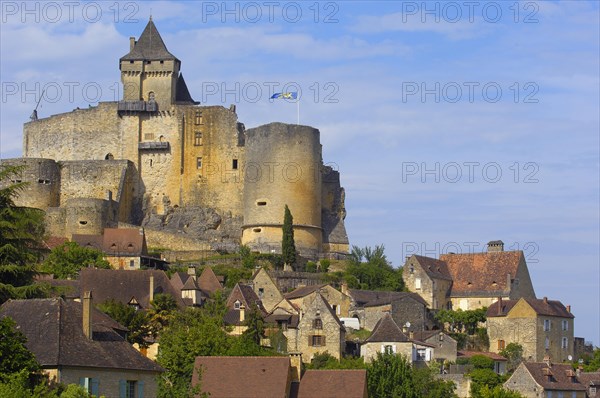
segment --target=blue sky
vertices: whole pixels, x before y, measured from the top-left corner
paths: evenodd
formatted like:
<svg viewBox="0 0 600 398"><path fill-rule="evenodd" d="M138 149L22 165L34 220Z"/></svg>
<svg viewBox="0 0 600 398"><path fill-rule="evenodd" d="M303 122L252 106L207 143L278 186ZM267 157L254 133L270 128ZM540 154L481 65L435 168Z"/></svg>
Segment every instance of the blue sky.
<svg viewBox="0 0 600 398"><path fill-rule="evenodd" d="M21 156L22 124L27 120L43 87L48 91L39 111L41 117L120 98L118 58L128 52L128 36L139 36L151 14L170 52L182 60L182 70L193 96L204 104L228 106L235 102L240 121L251 127L274 121L296 123L296 105L267 99L273 89L301 90L300 123L320 128L324 159L339 168L346 191L347 227L352 244L360 246L383 244L394 266L402 265L405 256L415 252L435 257L446 251L482 250L488 240L502 239L508 249L524 249L537 296L547 296L571 305L576 316L576 334L600 345L599 85L599 11L597 1L448 2L227 2L84 2L27 3L3 1L1 18L0 65L2 87L0 153L3 158Z"/></svg>

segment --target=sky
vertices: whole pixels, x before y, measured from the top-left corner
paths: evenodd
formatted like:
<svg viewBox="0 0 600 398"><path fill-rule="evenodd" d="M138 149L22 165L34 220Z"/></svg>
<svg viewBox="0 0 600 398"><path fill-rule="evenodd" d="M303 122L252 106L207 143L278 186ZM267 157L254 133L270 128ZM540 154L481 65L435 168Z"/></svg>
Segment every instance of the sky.
<svg viewBox="0 0 600 398"><path fill-rule="evenodd" d="M324 161L340 171L346 194L346 225L351 244L362 247L382 244L393 266L401 266L410 254L438 257L441 253L483 251L488 241L502 239L506 250L523 250L537 295L570 304L576 317L575 334L600 345L600 81L599 6L597 1L384 1L305 2L283 1L232 2L210 1L35 2L1 1L0 29L0 158L21 157L23 123L28 120L44 88L45 94L38 108L40 118L121 98L118 59L129 51L129 36L139 37L151 14L170 52L182 60L182 72L193 97L204 105L236 105L239 119L249 128L275 121L297 123L297 106L285 100L268 100L272 92L299 91L299 122L320 129Z"/></svg>

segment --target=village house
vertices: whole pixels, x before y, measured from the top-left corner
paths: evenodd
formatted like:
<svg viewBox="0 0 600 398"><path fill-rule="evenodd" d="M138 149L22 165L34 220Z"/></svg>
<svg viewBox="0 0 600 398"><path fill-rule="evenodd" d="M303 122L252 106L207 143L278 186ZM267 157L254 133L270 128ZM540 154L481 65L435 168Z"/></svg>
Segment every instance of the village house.
<svg viewBox="0 0 600 398"><path fill-rule="evenodd" d="M348 295L341 292L327 284L318 284L320 285L315 285L299 287L290 293L285 294L285 298L302 311L313 301L315 295L320 294L332 308L337 317L348 317L351 299Z"/></svg>
<svg viewBox="0 0 600 398"><path fill-rule="evenodd" d="M255 292L261 300L266 311L271 312L281 301L284 298L276 284L268 273L267 270L261 267L254 274L252 278L253 284L253 288Z"/></svg>
<svg viewBox="0 0 600 398"><path fill-rule="evenodd" d="M234 327L230 333L234 335L240 335L248 328L245 324L247 314L255 308L257 308L263 318L267 315L267 314L259 298L254 292L251 286L239 283L237 283L234 287L227 300L226 305L228 310L224 318L225 324Z"/></svg>
<svg viewBox="0 0 600 398"><path fill-rule="evenodd" d="M504 384L504 388L518 392L526 398L586 398L586 386L580 382L575 371L570 364L555 364L547 360L544 362L522 362L511 376Z"/></svg>
<svg viewBox="0 0 600 398"><path fill-rule="evenodd" d="M431 258L417 255L413 255L407 259L403 269L403 279L406 286L411 292L416 292L426 301L429 308L434 310L451 308L451 304L449 295L452 285L452 277L449 272L446 262Z"/></svg>
<svg viewBox="0 0 600 398"><path fill-rule="evenodd" d="M518 300L507 300L501 299L491 305L487 311L487 329L490 342L490 351L498 353L510 343L517 343L523 346L523 357L530 361L541 361L548 355L552 361L561 362L571 360L573 355L574 327L574 316L571 312L570 306L565 307L560 301L550 300L546 298L540 299L522 298Z"/></svg>
<svg viewBox="0 0 600 398"><path fill-rule="evenodd" d="M434 346L414 339L414 335L409 331L409 335L405 334L397 324L389 312L386 312L376 325L372 333L361 346L361 355L367 364L377 358L377 353L391 353L405 356L412 364L421 365L430 362L433 358Z"/></svg>
<svg viewBox="0 0 600 398"><path fill-rule="evenodd" d="M295 356L287 357L196 357L192 382L192 387L200 386L198 397L202 394L209 394L211 398L231 398L235 397L256 398L274 397L287 398L313 398L317 397L332 398L368 398L367 387L366 370L308 370L302 373L300 356Z"/></svg>
<svg viewBox="0 0 600 398"><path fill-rule="evenodd" d="M139 353L124 339L125 328L92 306L92 292L85 292L82 302L68 301L61 298L45 299L10 300L0 307L0 317L9 316L17 323L17 327L27 338L26 346L32 352L44 371L53 381L65 384L77 384L83 386L89 393L100 396L125 398L130 397L142 398L147 397L156 397L157 393L156 377L163 371L161 367Z"/></svg>
<svg viewBox="0 0 600 398"><path fill-rule="evenodd" d="M425 331L415 331L413 335L416 340L426 343L435 347L433 354L433 359L442 363L445 362L455 362L457 357L457 341L446 333L441 330L427 330Z"/></svg>
<svg viewBox="0 0 600 398"><path fill-rule="evenodd" d="M582 372L579 368L576 373L579 381L586 388L587 398L593 398L600 397L600 372Z"/></svg>

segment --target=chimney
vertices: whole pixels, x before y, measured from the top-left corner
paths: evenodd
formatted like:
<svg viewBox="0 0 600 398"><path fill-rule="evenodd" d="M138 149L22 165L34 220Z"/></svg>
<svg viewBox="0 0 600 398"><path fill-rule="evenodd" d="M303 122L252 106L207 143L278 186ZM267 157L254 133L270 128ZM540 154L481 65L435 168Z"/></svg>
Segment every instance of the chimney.
<svg viewBox="0 0 600 398"><path fill-rule="evenodd" d="M245 307L242 303L240 306L239 315L239 320L240 322L244 322L245 320Z"/></svg>
<svg viewBox="0 0 600 398"><path fill-rule="evenodd" d="M498 302L497 300L498 308L497 315L502 315L502 310L503 304L502 297L498 297Z"/></svg>
<svg viewBox="0 0 600 398"><path fill-rule="evenodd" d="M414 339L414 333L415 332L411 331L409 333L409 339L412 340Z"/></svg>
<svg viewBox="0 0 600 398"><path fill-rule="evenodd" d="M292 382L300 382L302 369L302 356L301 352L290 352L289 355L290 359L291 371L291 378Z"/></svg>
<svg viewBox="0 0 600 398"><path fill-rule="evenodd" d="M341 292L344 294L349 295L348 285L345 281L341 283Z"/></svg>
<svg viewBox="0 0 600 398"><path fill-rule="evenodd" d="M567 312L570 313L571 313L571 305L567 305L566 308Z"/></svg>
<svg viewBox="0 0 600 398"><path fill-rule="evenodd" d="M150 276L149 283L149 301L152 302L153 302L154 298L154 275L151 274Z"/></svg>
<svg viewBox="0 0 600 398"><path fill-rule="evenodd" d="M544 304L548 304L548 298L547 297L543 297L543 300Z"/></svg>
<svg viewBox="0 0 600 398"><path fill-rule="evenodd" d="M136 44L135 37L131 37L129 38L130 44L130 51L133 51L135 44Z"/></svg>
<svg viewBox="0 0 600 398"><path fill-rule="evenodd" d="M582 371L583 371L583 367L582 365L578 365L577 369L576 370L576 376L578 377L580 376Z"/></svg>
<svg viewBox="0 0 600 398"><path fill-rule="evenodd" d="M85 337L91 340L92 338L92 291L85 291L83 298L83 309L82 326L83 332Z"/></svg>
<svg viewBox="0 0 600 398"><path fill-rule="evenodd" d="M196 270L194 266L188 266L187 274L191 276L195 281L196 279Z"/></svg>
<svg viewBox="0 0 600 398"><path fill-rule="evenodd" d="M488 252L503 252L504 250L504 245L503 241L499 240L495 240L497 241L492 241L488 242L487 247L488 245Z"/></svg>
<svg viewBox="0 0 600 398"><path fill-rule="evenodd" d="M549 369L552 365L552 364L550 360L550 356L546 355L545 357L544 355L543 361L548 367Z"/></svg>

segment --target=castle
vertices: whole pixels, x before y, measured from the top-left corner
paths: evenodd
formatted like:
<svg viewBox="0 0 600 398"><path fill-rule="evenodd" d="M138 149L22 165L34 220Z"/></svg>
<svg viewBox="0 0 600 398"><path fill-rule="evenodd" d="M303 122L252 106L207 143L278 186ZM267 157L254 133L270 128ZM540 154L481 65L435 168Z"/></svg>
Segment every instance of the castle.
<svg viewBox="0 0 600 398"><path fill-rule="evenodd" d="M21 180L29 183L25 193L19 199L19 205L43 209L46 213L47 229L50 235L69 238L74 234L99 235L107 227L139 225L144 226L149 245L181 250L235 250L240 243L260 252L280 252L284 206L288 205L293 215L296 248L304 257L315 258L348 252L348 239L345 228L344 191L340 184L339 173L323 164L319 130L308 126L273 123L249 129L238 121L235 107L205 106L193 100L181 72L181 61L168 51L151 18L139 39L130 38L130 51L119 60L124 99L117 102L101 102L96 106L39 119L34 115L24 126L22 158L6 160L10 164L22 164L24 169Z"/></svg>

